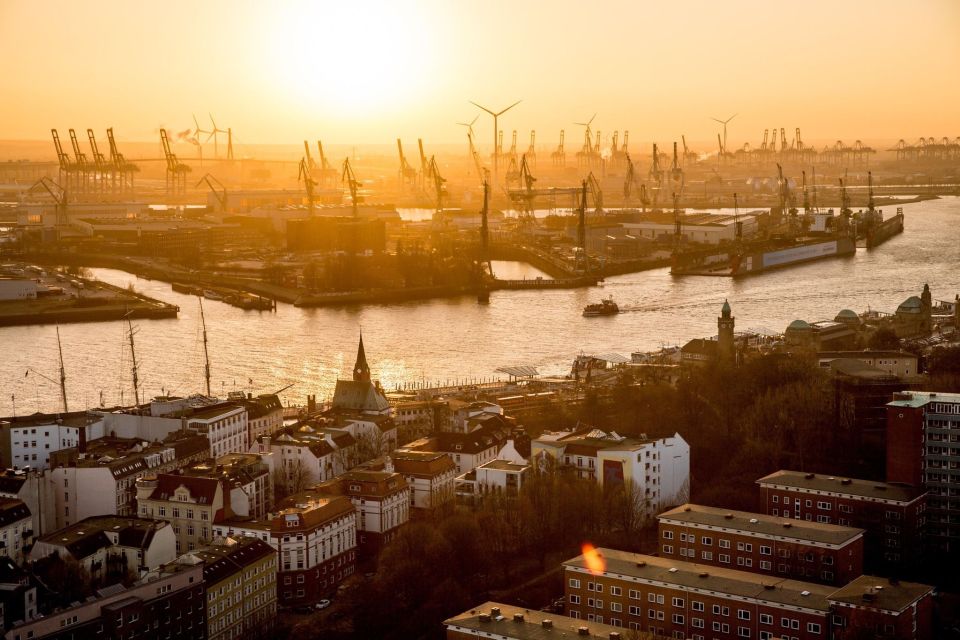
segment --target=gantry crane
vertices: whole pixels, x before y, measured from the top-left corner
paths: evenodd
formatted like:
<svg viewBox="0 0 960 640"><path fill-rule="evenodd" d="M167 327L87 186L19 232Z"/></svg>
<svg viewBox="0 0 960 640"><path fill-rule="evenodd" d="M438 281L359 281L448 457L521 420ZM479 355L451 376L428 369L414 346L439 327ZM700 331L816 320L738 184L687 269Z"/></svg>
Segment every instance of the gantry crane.
<svg viewBox="0 0 960 640"><path fill-rule="evenodd" d="M54 127L51 132L57 155L59 166L59 178L60 182L66 184L69 189L71 182L71 178L75 172L75 167L68 154L63 149L57 130Z"/></svg>
<svg viewBox="0 0 960 640"><path fill-rule="evenodd" d="M337 180L338 174L337 170L330 164L324 152L321 141L317 139L317 146L320 163L319 168L321 181L324 186L329 187L334 186Z"/></svg>
<svg viewBox="0 0 960 640"><path fill-rule="evenodd" d="M304 140L305 159L306 167L310 172L314 172L317 169L316 164L310 152L308 141Z"/></svg>
<svg viewBox="0 0 960 640"><path fill-rule="evenodd" d="M362 196L358 194L361 183L357 180L348 157L343 162L342 182L346 183L350 192L353 212L353 216L355 219L359 217L359 211L358 206L363 200Z"/></svg>
<svg viewBox="0 0 960 640"><path fill-rule="evenodd" d="M399 178L401 185L410 184L415 185L417 177L417 171L410 164L405 156L403 151L401 139L397 137L397 145L400 159Z"/></svg>
<svg viewBox="0 0 960 640"><path fill-rule="evenodd" d="M418 145L420 160L420 172L419 176L422 190L425 189L426 181L427 181L429 168L427 159L424 150L422 138L418 138Z"/></svg>
<svg viewBox="0 0 960 640"><path fill-rule="evenodd" d="M649 171L649 177L653 187L653 198L652 203L654 210L658 205L659 196L663 183L663 171L661 170L659 152L657 143L653 143L652 160L651 167Z"/></svg>
<svg viewBox="0 0 960 640"><path fill-rule="evenodd" d="M72 148L74 152L75 164L76 169L79 180L77 185L79 191L84 192L87 190L89 179L89 165L85 154L81 151L75 130L71 127L69 134Z"/></svg>
<svg viewBox="0 0 960 640"><path fill-rule="evenodd" d="M679 159L677 142L674 140L673 147L673 158L670 172L670 176L674 192L681 195L684 185L684 173L681 167Z"/></svg>
<svg viewBox="0 0 960 640"><path fill-rule="evenodd" d="M68 224L68 199L67 190L59 184L46 176L44 176L31 186L27 193L36 193L41 191L41 188L51 196L56 204L56 217L58 229Z"/></svg>
<svg viewBox="0 0 960 640"><path fill-rule="evenodd" d="M565 167L566 155L564 145L565 131L561 129L560 133L559 144L556 150L551 153L551 158L553 166Z"/></svg>
<svg viewBox="0 0 960 640"><path fill-rule="evenodd" d="M189 166L179 161L177 157L172 151L167 131L163 127L160 130L161 141L166 162L166 187L167 193L173 195L185 193L186 175L192 170Z"/></svg>
<svg viewBox="0 0 960 640"><path fill-rule="evenodd" d="M105 190L107 173L111 178L111 184L115 189L116 181L116 176L113 168L99 150L93 129L89 128L87 130L88 139L91 149L94 165L96 171L94 177L94 186L101 191Z"/></svg>
<svg viewBox="0 0 960 640"><path fill-rule="evenodd" d="M310 165L306 156L300 160L298 171L298 182L302 181L307 195L309 215L312 217L315 212L315 205L314 186L317 184L311 174ZM224 196L226 195L224 191Z"/></svg>
<svg viewBox="0 0 960 640"><path fill-rule="evenodd" d="M435 156L431 156L429 167L430 178L432 179L436 200L436 220L442 220L443 210L443 197L445 193L445 187L446 179L441 176L438 166L436 162Z"/></svg>
<svg viewBox="0 0 960 640"><path fill-rule="evenodd" d="M535 130L531 130L530 135L530 141L528 149L525 155L526 157L530 158L531 162L536 166L536 153L535 144L536 134Z"/></svg>
<svg viewBox="0 0 960 640"><path fill-rule="evenodd" d="M107 134L110 156L110 160L114 167L114 170L120 178L120 187L121 191L128 190L133 190L134 184L134 174L139 171L139 167L135 164L126 161L125 157L118 149L115 139L112 127L107 129Z"/></svg>

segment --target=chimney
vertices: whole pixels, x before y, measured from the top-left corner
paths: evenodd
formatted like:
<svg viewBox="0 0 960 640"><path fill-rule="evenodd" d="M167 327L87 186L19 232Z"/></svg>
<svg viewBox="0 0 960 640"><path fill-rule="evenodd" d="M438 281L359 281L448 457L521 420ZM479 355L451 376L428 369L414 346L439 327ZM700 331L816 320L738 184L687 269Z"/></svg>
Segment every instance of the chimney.
<svg viewBox="0 0 960 640"><path fill-rule="evenodd" d="M550 619L543 619L541 623L543 629L552 629L553 627L553 621Z"/></svg>
<svg viewBox="0 0 960 640"><path fill-rule="evenodd" d="M581 636L588 636L590 635L589 628L585 626L582 626L578 628L578 635Z"/></svg>
<svg viewBox="0 0 960 640"><path fill-rule="evenodd" d="M513 616L513 621L517 623L523 623L524 621L524 614L520 613L515 613Z"/></svg>

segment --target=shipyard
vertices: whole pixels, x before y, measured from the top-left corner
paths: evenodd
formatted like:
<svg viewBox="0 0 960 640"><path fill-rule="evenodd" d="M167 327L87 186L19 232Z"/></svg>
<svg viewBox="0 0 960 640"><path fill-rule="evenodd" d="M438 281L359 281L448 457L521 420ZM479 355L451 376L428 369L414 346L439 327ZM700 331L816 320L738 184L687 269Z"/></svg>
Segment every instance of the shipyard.
<svg viewBox="0 0 960 640"><path fill-rule="evenodd" d="M781 4L750 0L689 0L683 3L279 0L271 3L2 0L0 18L5 90L0 112L0 640L553 640L960 640L960 129L960 10L954 0Z"/></svg>

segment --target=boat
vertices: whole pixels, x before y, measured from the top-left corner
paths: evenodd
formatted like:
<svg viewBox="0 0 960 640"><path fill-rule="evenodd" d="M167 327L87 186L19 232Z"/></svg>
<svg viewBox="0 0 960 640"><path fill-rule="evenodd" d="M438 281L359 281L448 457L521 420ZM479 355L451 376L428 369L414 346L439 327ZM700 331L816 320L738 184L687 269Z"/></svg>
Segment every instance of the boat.
<svg viewBox="0 0 960 640"><path fill-rule="evenodd" d="M602 299L601 303L589 304L583 309L583 317L591 317L613 315L618 314L620 310L617 304L610 298Z"/></svg>
<svg viewBox="0 0 960 640"><path fill-rule="evenodd" d="M215 291L207 289L203 291L203 297L212 300L219 301L223 301L223 296L219 293Z"/></svg>
<svg viewBox="0 0 960 640"><path fill-rule="evenodd" d="M191 285L182 283L175 282L171 284L171 286L173 291L183 294L190 295L202 295L202 289Z"/></svg>
<svg viewBox="0 0 960 640"><path fill-rule="evenodd" d="M832 238L812 237L793 239L775 239L729 248L716 248L702 251L675 253L670 273L678 275L742 276L832 257L848 256L856 253L856 244L853 237L846 235L838 235Z"/></svg>

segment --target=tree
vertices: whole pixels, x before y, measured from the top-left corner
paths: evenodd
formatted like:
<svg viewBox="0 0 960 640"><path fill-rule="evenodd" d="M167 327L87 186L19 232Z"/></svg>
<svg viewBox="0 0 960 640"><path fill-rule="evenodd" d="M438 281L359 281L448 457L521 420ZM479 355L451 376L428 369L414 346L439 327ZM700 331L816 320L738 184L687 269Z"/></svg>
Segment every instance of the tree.
<svg viewBox="0 0 960 640"><path fill-rule="evenodd" d="M894 330L888 327L880 327L867 339L867 345L870 349L879 350L900 350L901 343Z"/></svg>

